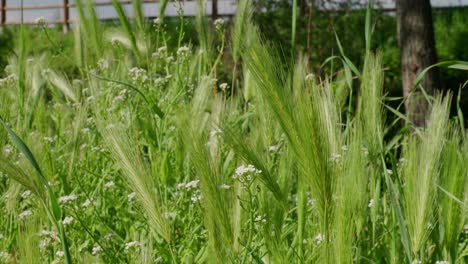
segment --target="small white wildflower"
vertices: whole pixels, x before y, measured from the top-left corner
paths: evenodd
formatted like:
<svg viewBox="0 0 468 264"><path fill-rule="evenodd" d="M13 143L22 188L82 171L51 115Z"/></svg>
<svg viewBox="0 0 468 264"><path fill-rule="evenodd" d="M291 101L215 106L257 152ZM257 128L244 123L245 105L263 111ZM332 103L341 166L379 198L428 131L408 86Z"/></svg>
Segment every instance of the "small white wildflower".
<svg viewBox="0 0 468 264"><path fill-rule="evenodd" d="M101 246L98 245L92 248L92 255L95 255L102 251L102 250Z"/></svg>
<svg viewBox="0 0 468 264"><path fill-rule="evenodd" d="M133 192L127 195L128 202L131 202L137 194L136 192Z"/></svg>
<svg viewBox="0 0 468 264"><path fill-rule="evenodd" d="M220 185L221 190L222 189L226 189L226 190L231 188L231 186L226 184L224 184Z"/></svg>
<svg viewBox="0 0 468 264"><path fill-rule="evenodd" d="M94 96L90 96L86 98L86 101L89 103L93 101L95 101L95 97Z"/></svg>
<svg viewBox="0 0 468 264"><path fill-rule="evenodd" d="M113 234L111 233L109 233L104 236L104 240L108 241L112 240Z"/></svg>
<svg viewBox="0 0 468 264"><path fill-rule="evenodd" d="M163 262L163 258L161 257L157 257L154 262L157 263L162 263Z"/></svg>
<svg viewBox="0 0 468 264"><path fill-rule="evenodd" d="M5 251L1 251L0 254L0 262L5 263L12 263L13 259L13 258L12 254L9 253Z"/></svg>
<svg viewBox="0 0 468 264"><path fill-rule="evenodd" d="M19 219L22 220L23 220L28 217L32 215L34 213L29 209L28 209L24 211L19 214Z"/></svg>
<svg viewBox="0 0 468 264"><path fill-rule="evenodd" d="M342 157L341 154L336 153L332 153L330 159L332 161L337 161Z"/></svg>
<svg viewBox="0 0 468 264"><path fill-rule="evenodd" d="M169 64L173 62L174 61L174 57L172 56L170 56L166 58L166 63Z"/></svg>
<svg viewBox="0 0 468 264"><path fill-rule="evenodd" d="M72 216L67 216L67 218L66 216L62 222L63 225L67 225L72 224L72 223L74 219Z"/></svg>
<svg viewBox="0 0 468 264"><path fill-rule="evenodd" d="M314 241L317 243L315 244L319 244L323 241L324 237L321 233L319 233L314 237Z"/></svg>
<svg viewBox="0 0 468 264"><path fill-rule="evenodd" d="M373 206L374 200L372 199L371 198L368 204L368 207L371 208Z"/></svg>
<svg viewBox="0 0 468 264"><path fill-rule="evenodd" d="M439 260L441 261L436 261L435 264L450 264L450 262L446 260Z"/></svg>
<svg viewBox="0 0 468 264"><path fill-rule="evenodd" d="M44 237L50 237L55 238L57 237L57 233L54 231L45 230L41 230L41 233L40 231L39 236Z"/></svg>
<svg viewBox="0 0 468 264"><path fill-rule="evenodd" d="M246 166L242 164L242 165L237 168L236 167L235 173L232 177L233 179L237 179L243 184L243 188L249 185L249 183L253 182L253 181L257 175L262 173L262 171L257 169L252 165L251 164L247 166Z"/></svg>
<svg viewBox="0 0 468 264"><path fill-rule="evenodd" d="M467 234L468 234L468 224L465 224L464 227L464 233Z"/></svg>
<svg viewBox="0 0 468 264"><path fill-rule="evenodd" d="M7 145L3 148L3 152L6 157L10 156L13 152L13 148L9 145Z"/></svg>
<svg viewBox="0 0 468 264"><path fill-rule="evenodd" d="M64 251L57 251L56 254L58 257L63 257L65 255Z"/></svg>
<svg viewBox="0 0 468 264"><path fill-rule="evenodd" d="M83 128L82 130L81 128L81 133L86 134L87 134L91 131L90 130L89 128Z"/></svg>
<svg viewBox="0 0 468 264"><path fill-rule="evenodd" d="M156 25L160 25L161 23L161 22L160 18L155 18L153 21L154 24Z"/></svg>
<svg viewBox="0 0 468 264"><path fill-rule="evenodd" d="M46 136L48 137L44 137L44 141L48 142L46 143L51 143L55 142L55 141L57 137L56 136L54 137L50 137Z"/></svg>
<svg viewBox="0 0 468 264"><path fill-rule="evenodd" d="M103 71L108 69L109 68L109 64L107 60L101 58L101 60L100 58L97 62L97 65L100 70L104 70Z"/></svg>
<svg viewBox="0 0 468 264"><path fill-rule="evenodd" d="M146 73L146 70L141 68L134 67L129 70L133 81L139 81L144 82L148 80L148 77Z"/></svg>
<svg viewBox="0 0 468 264"><path fill-rule="evenodd" d="M272 152L278 152L278 151L280 147L279 145L273 145L269 147L269 151Z"/></svg>
<svg viewBox="0 0 468 264"><path fill-rule="evenodd" d="M214 23L216 29L219 30L223 29L225 22L222 18L219 18L215 20Z"/></svg>
<svg viewBox="0 0 468 264"><path fill-rule="evenodd" d="M347 145L344 145L340 148L344 151L347 151L348 149Z"/></svg>
<svg viewBox="0 0 468 264"><path fill-rule="evenodd" d="M314 79L315 75L313 73L309 73L311 74L307 74L305 77L305 80L308 81L312 81Z"/></svg>
<svg viewBox="0 0 468 264"><path fill-rule="evenodd" d="M161 53L165 53L167 51L167 47L166 46L162 46L158 48L158 52Z"/></svg>
<svg viewBox="0 0 468 264"><path fill-rule="evenodd" d="M93 201L90 199L86 199L84 203L82 205L83 208L85 208L89 207L92 203Z"/></svg>
<svg viewBox="0 0 468 264"><path fill-rule="evenodd" d="M77 199L77 196L73 194L70 194L70 195L59 197L59 203L64 204L66 204Z"/></svg>
<svg viewBox="0 0 468 264"><path fill-rule="evenodd" d="M2 234L0 234L0 239L1 241L4 237L4 235Z"/></svg>
<svg viewBox="0 0 468 264"><path fill-rule="evenodd" d="M27 190L21 194L21 197L24 199L28 198L31 194L31 191L29 190Z"/></svg>
<svg viewBox="0 0 468 264"><path fill-rule="evenodd" d="M177 186L178 189L185 188L185 185L187 184L183 183L178 183Z"/></svg>
<svg viewBox="0 0 468 264"><path fill-rule="evenodd" d="M415 259L410 263L413 264L422 264L422 261L417 259Z"/></svg>
<svg viewBox="0 0 468 264"><path fill-rule="evenodd" d="M125 244L125 251L127 251L132 248L138 248L140 246L140 242L138 241L132 241Z"/></svg>
<svg viewBox="0 0 468 264"><path fill-rule="evenodd" d="M45 18L41 16L41 17L36 18L35 23L41 26L46 24Z"/></svg>
<svg viewBox="0 0 468 264"><path fill-rule="evenodd" d="M387 174L392 175L393 173L394 172L390 169L387 169L386 172Z"/></svg>
<svg viewBox="0 0 468 264"><path fill-rule="evenodd" d="M177 55L180 56L184 56L188 54L190 50L189 49L187 46L184 46L180 47L177 51Z"/></svg>
<svg viewBox="0 0 468 264"><path fill-rule="evenodd" d="M201 201L203 197L201 194L193 194L191 198L191 201L194 203Z"/></svg>
<svg viewBox="0 0 468 264"><path fill-rule="evenodd" d="M227 83L223 83L219 85L219 88L224 92L228 90L229 88L229 84Z"/></svg>
<svg viewBox="0 0 468 264"><path fill-rule="evenodd" d="M109 189L114 187L115 185L116 184L112 181L107 182L104 186L106 189Z"/></svg>
<svg viewBox="0 0 468 264"><path fill-rule="evenodd" d="M186 184L185 183L185 188L188 189L196 189L198 186L198 182L199 184L200 180L194 180L192 181L191 181Z"/></svg>
<svg viewBox="0 0 468 264"><path fill-rule="evenodd" d="M49 237L47 237L45 238L41 240L40 239L39 247L40 251L44 251L49 245L51 241L51 238Z"/></svg>
<svg viewBox="0 0 468 264"><path fill-rule="evenodd" d="M222 134L222 130L218 129L214 129L210 131L210 137L212 138Z"/></svg>
<svg viewBox="0 0 468 264"><path fill-rule="evenodd" d="M176 213L174 212L166 212L163 214L164 218L169 219L175 219L176 217Z"/></svg>
<svg viewBox="0 0 468 264"><path fill-rule="evenodd" d="M266 217L265 215L261 216L263 215L257 215L255 219L253 220L256 222L266 223L267 222Z"/></svg>

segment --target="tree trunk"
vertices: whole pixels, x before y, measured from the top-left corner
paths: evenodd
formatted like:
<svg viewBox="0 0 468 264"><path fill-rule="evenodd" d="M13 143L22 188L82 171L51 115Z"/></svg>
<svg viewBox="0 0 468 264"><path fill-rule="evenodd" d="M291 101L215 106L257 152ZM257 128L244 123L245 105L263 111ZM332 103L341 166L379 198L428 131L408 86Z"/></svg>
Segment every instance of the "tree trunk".
<svg viewBox="0 0 468 264"><path fill-rule="evenodd" d="M427 116L429 109L428 102L419 88L413 91L414 82L417 76L421 71L437 62L431 7L430 0L397 0L396 2L401 64L403 91L406 99L405 104L407 115L414 126L425 126ZM439 84L438 73L435 68L425 74L421 84L424 89L429 95L433 95Z"/></svg>

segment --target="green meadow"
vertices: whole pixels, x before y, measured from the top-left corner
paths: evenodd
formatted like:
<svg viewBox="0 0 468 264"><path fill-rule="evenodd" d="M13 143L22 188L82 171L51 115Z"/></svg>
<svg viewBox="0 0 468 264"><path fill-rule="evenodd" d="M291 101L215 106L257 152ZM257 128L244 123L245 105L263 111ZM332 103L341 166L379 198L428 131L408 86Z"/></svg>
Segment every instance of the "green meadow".
<svg viewBox="0 0 468 264"><path fill-rule="evenodd" d="M385 74L381 50L371 50L372 33L369 22L361 31L367 48L362 55L362 65L355 64L346 56L347 46L336 35L339 51L325 61L322 74L314 73L306 55L295 49L296 28L291 29L292 44L289 50L282 49L264 37L253 20L251 0L240 0L236 17L211 21L200 7L197 18L165 18L162 13L154 20L144 19L140 1L134 1L135 20L129 21L119 1L113 1L120 20L113 26L100 22L91 1L75 1L81 18L63 39L44 21L33 29L19 26L13 56L9 57L4 76L0 81L0 263L359 263L465 263L468 259L468 136L458 94L447 92L425 97L431 103L426 127L416 127L404 116L402 99L388 96L384 89ZM196 41L186 37L187 29L195 32ZM34 45L44 47L41 52L31 52ZM65 40L71 48L63 50Z"/></svg>

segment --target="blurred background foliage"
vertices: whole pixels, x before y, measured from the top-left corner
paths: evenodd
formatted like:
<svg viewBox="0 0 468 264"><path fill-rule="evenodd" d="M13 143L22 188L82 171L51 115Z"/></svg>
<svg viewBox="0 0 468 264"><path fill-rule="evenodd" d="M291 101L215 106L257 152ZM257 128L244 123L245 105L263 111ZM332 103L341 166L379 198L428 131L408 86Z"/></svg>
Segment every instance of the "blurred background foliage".
<svg viewBox="0 0 468 264"><path fill-rule="evenodd" d="M357 65L363 65L363 56L365 49L364 29L365 25L365 10L354 10L344 5L340 11L326 11L313 6L310 11L306 0L299 1L301 8L297 23L297 39L296 46L300 54L305 54L309 56L310 65L313 71L318 74L330 74L331 69L329 64L322 67L323 62L331 56L339 54L335 33L339 38L344 48L345 54ZM461 60L468 61L468 7L455 7L439 9L433 8L433 14L437 53L439 61L452 60ZM382 52L385 69L385 90L388 96L402 96L401 74L396 19L394 13L374 10L373 19L373 31L372 42L373 48ZM254 19L259 26L265 38L276 45L279 50L286 51L290 50L291 44L291 27L292 1L256 0L256 4ZM28 39L34 39L29 44L28 53L33 56L45 53L55 57L53 67L72 75L78 71L65 56L73 53L73 34L62 34L62 27L50 27L47 35L36 26L27 27ZM18 46L15 42L18 38L18 27L1 28L0 41L0 66L2 71L8 63L8 57L16 56L13 48ZM468 81L468 71L459 71L441 67L440 74L442 86L440 90L452 90L456 96L460 88ZM185 31L184 40L197 44L197 33L194 28L193 18L185 18ZM179 25L179 18L174 17L165 19L165 26L168 32L177 32ZM461 105L464 115L468 115L468 90L463 88ZM226 73L230 72L232 60L225 55L224 65ZM310 53L307 53L307 44L308 34L310 39ZM119 22L106 22L106 26L111 27ZM285 60L289 59L289 52L282 52ZM52 41L58 48L54 50L49 49ZM175 37L168 42L178 42ZM310 12L310 28L308 27L309 13ZM457 104L451 104L455 110ZM151 26L147 30L154 30Z"/></svg>

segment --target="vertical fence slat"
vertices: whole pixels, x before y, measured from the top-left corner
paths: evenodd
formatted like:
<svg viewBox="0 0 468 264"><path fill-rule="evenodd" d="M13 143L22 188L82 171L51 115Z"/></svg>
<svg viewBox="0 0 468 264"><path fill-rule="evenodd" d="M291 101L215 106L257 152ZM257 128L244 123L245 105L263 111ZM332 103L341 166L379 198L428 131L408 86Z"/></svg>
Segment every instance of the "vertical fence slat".
<svg viewBox="0 0 468 264"><path fill-rule="evenodd" d="M69 0L64 0L64 8L64 32L68 32L69 30Z"/></svg>
<svg viewBox="0 0 468 264"><path fill-rule="evenodd" d="M6 20L6 12L5 8L6 4L6 0L1 0L0 4L1 6L1 25L3 26L5 24Z"/></svg>
<svg viewBox="0 0 468 264"><path fill-rule="evenodd" d="M216 20L218 17L218 0L212 0L212 20Z"/></svg>

